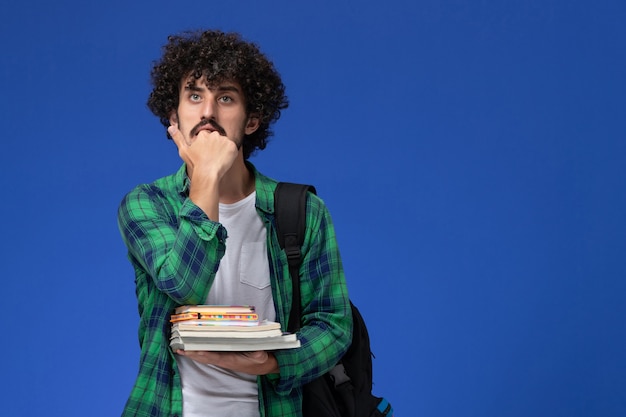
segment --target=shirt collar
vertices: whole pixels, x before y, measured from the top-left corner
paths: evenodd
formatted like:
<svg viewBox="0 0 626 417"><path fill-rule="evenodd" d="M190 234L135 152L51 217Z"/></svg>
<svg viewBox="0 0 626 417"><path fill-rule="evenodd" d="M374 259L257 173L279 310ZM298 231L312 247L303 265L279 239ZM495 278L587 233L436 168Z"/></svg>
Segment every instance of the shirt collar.
<svg viewBox="0 0 626 417"><path fill-rule="evenodd" d="M274 193L277 183L277 181L261 174L251 162L245 161L246 165L250 170L254 176L255 180L256 200L256 207L265 213L272 214L274 213ZM183 163L179 170L174 174L175 182L180 193L188 195L190 182L187 173L187 167L185 163Z"/></svg>
<svg viewBox="0 0 626 417"><path fill-rule="evenodd" d="M268 214L274 214L274 192L276 188L277 181L266 176L260 173L253 164L246 160L246 164L253 174L255 178L256 204L256 208Z"/></svg>
<svg viewBox="0 0 626 417"><path fill-rule="evenodd" d="M179 169L174 175L175 179L175 183L181 194L187 194L189 190L189 179L187 173L187 167L184 162Z"/></svg>

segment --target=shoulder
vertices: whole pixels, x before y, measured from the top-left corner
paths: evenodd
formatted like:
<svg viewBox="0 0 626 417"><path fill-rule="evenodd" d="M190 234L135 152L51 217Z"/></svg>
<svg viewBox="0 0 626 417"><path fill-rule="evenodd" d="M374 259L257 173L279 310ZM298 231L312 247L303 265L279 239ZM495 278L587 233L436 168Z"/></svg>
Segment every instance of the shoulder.
<svg viewBox="0 0 626 417"><path fill-rule="evenodd" d="M255 177L255 182L257 197L256 206L266 213L274 213L274 193L279 183L280 182L263 174L254 167L251 163L247 162L248 165ZM329 218L329 213L327 207L322 199L316 193L310 192L307 194L306 207L306 221L309 226L323 222L324 218Z"/></svg>
<svg viewBox="0 0 626 417"><path fill-rule="evenodd" d="M134 212L147 210L149 206L153 209L155 205L160 205L183 192L186 186L186 181L185 168L184 166L175 173L158 179L150 183L145 183L137 185L124 196L120 203L118 211L118 216Z"/></svg>

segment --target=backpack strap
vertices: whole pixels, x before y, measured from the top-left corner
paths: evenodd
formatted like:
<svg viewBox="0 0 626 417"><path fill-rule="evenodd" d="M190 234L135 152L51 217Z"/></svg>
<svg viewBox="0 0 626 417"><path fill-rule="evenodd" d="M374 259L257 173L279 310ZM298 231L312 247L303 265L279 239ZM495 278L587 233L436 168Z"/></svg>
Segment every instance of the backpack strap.
<svg viewBox="0 0 626 417"><path fill-rule="evenodd" d="M275 221L280 245L285 251L287 255L293 290L292 297L292 306L289 317L287 331L294 333L300 329L301 313L300 278L299 272L302 261L301 249L306 229L306 201L308 192L316 193L314 186L290 183L278 183L274 195ZM332 404L340 407L344 412L340 415L355 416L357 410L355 386L344 365L341 361L325 375L307 384L304 388L304 416L311 415L311 411L307 411L310 407L316 417L321 410L330 411L325 406ZM352 303L350 304L354 317L362 322L362 318ZM369 339L365 328L366 344L369 349ZM392 407L388 406L382 415L386 415ZM381 401L370 393L371 400ZM371 363L368 376L371 379ZM371 390L371 381L369 387L368 394ZM320 404L311 404L312 401Z"/></svg>
<svg viewBox="0 0 626 417"><path fill-rule="evenodd" d="M315 187L308 185L280 182L277 186L274 195L274 205L276 225L280 247L285 250L288 260L289 269L292 280L293 291L292 296L292 305L287 330L294 333L300 328L300 319L301 313L299 268L302 262L301 247L304 241L306 222L306 200L308 192L316 193Z"/></svg>

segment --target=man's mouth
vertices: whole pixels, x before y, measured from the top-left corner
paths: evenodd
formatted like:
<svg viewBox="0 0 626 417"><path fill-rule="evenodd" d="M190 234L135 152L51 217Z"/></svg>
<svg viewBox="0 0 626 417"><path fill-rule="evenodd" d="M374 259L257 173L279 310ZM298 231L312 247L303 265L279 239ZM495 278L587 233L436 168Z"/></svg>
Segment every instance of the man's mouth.
<svg viewBox="0 0 626 417"><path fill-rule="evenodd" d="M211 119L205 119L196 125L190 132L190 136L193 137L199 134L200 131L207 130L212 131L217 131L221 136L226 136L226 133L223 127L221 127L218 123Z"/></svg>

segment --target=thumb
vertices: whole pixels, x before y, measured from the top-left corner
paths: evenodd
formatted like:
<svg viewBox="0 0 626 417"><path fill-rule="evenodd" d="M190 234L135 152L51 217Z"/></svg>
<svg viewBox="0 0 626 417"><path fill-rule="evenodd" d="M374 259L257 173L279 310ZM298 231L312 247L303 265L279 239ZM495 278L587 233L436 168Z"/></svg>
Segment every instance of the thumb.
<svg viewBox="0 0 626 417"><path fill-rule="evenodd" d="M178 148L180 149L182 145L186 143L185 139L182 133L178 128L178 124L171 124L167 129L168 132L172 139L175 143Z"/></svg>
<svg viewBox="0 0 626 417"><path fill-rule="evenodd" d="M182 133L178 128L176 124L171 124L167 129L168 132L175 144L178 150L179 157L191 168L193 167L193 164L189 157L188 152L189 147Z"/></svg>

